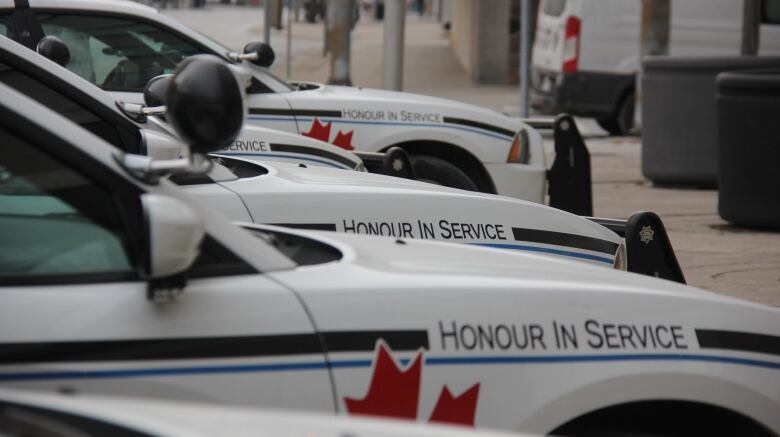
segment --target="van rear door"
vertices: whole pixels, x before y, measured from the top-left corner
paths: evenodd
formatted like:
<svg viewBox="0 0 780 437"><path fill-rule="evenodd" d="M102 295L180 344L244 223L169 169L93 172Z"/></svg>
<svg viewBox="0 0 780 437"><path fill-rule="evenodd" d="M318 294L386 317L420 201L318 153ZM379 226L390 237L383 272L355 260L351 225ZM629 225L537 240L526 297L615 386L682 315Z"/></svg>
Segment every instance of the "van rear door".
<svg viewBox="0 0 780 437"><path fill-rule="evenodd" d="M567 22L570 16L568 12L572 7L571 3L576 3L580 0L542 0L540 3L535 40L533 48L533 65L537 70L553 72L561 72L563 68L566 42ZM576 45L567 49L576 49Z"/></svg>

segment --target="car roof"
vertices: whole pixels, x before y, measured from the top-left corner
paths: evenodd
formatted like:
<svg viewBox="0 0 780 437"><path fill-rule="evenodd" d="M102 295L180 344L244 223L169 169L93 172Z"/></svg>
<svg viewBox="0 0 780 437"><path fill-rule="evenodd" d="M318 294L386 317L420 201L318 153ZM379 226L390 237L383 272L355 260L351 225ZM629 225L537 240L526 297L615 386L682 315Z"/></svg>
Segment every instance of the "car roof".
<svg viewBox="0 0 780 437"><path fill-rule="evenodd" d="M35 8L77 9L126 13L140 15L158 15L158 10L152 7L141 4L137 2L124 0L70 0L66 1L56 0L29 0L30 7ZM12 8L15 1L6 0L2 0L6 3L10 3Z"/></svg>

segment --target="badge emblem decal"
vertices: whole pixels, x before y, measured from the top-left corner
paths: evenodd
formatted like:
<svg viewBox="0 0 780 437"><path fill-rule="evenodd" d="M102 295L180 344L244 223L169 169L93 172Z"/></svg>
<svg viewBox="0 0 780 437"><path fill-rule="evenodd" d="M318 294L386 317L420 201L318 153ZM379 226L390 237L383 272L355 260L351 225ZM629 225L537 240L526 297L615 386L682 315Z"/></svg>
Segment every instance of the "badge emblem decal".
<svg viewBox="0 0 780 437"><path fill-rule="evenodd" d="M648 244L653 241L654 231L651 226L643 226L640 232L639 233L641 242Z"/></svg>

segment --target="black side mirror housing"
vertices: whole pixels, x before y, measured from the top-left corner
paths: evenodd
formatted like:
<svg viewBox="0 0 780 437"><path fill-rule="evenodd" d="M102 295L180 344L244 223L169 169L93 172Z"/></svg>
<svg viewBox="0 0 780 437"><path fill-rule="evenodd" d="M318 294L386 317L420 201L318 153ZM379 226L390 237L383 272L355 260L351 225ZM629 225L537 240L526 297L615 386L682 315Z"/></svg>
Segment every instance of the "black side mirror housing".
<svg viewBox="0 0 780 437"><path fill-rule="evenodd" d="M270 45L264 42L256 42L258 41L246 44L243 51L245 55L254 55L254 59L248 58L253 64L263 67L270 67L273 63L275 59L275 54Z"/></svg>
<svg viewBox="0 0 780 437"><path fill-rule="evenodd" d="M168 81L166 94L167 118L176 131L190 147L192 152L205 154L225 147L235 140L242 127L246 112L244 94L231 68L221 59L212 55L196 55L183 60L177 67L172 76Z"/></svg>
<svg viewBox="0 0 780 437"><path fill-rule="evenodd" d="M165 74L156 76L149 80L149 81L144 89L143 94L145 106L150 107L157 107L165 105L166 94L168 90L170 80L173 74Z"/></svg>
<svg viewBox="0 0 780 437"><path fill-rule="evenodd" d="M66 44L59 38L55 36L46 36L40 40L36 47L36 52L41 55L64 67L70 62L70 53Z"/></svg>

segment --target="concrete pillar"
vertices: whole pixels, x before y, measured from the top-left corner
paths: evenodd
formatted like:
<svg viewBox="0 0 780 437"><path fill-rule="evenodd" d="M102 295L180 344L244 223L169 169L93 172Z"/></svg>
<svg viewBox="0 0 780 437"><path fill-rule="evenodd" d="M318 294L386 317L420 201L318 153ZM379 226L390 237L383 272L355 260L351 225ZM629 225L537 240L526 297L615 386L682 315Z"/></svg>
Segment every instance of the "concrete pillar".
<svg viewBox="0 0 780 437"><path fill-rule="evenodd" d="M290 80L291 76L291 70L292 48L292 20L293 12L292 8L294 8L296 2L290 2L289 4L287 16L287 30L286 53L286 79Z"/></svg>
<svg viewBox="0 0 780 437"><path fill-rule="evenodd" d="M404 1L394 0L385 2L383 46L383 88L398 91L402 90L403 82L403 59L406 5Z"/></svg>
<svg viewBox="0 0 780 437"><path fill-rule="evenodd" d="M283 28L282 22L283 4L282 0L272 0L272 4L273 6L272 11L273 27L278 30L282 30Z"/></svg>
<svg viewBox="0 0 780 437"><path fill-rule="evenodd" d="M511 10L511 0L495 0L480 2L469 0L451 0L451 36L455 55L458 60L472 78L479 83L506 83L507 76L510 69L517 72L517 65L508 61L509 47L509 18ZM445 3L445 16L447 7Z"/></svg>
<svg viewBox="0 0 780 437"><path fill-rule="evenodd" d="M761 4L761 0L743 0L743 13L742 34L741 55L757 55L759 50L760 38Z"/></svg>
<svg viewBox="0 0 780 437"><path fill-rule="evenodd" d="M654 55L667 55L669 50L671 1L672 0L642 0L640 41L641 47L641 56Z"/></svg>
<svg viewBox="0 0 780 437"><path fill-rule="evenodd" d="M274 0L264 0L263 4L264 14L264 23L263 27L264 35L264 42L270 45L271 42L270 37L270 31L272 23L272 7L271 2Z"/></svg>
<svg viewBox="0 0 780 437"><path fill-rule="evenodd" d="M499 84L506 83L507 74L510 68L508 61L509 45L509 19L511 8L510 0L495 0L488 2L478 2L477 34L478 44L476 51L475 62L476 78L479 83L490 83Z"/></svg>
<svg viewBox="0 0 780 437"><path fill-rule="evenodd" d="M519 56L520 64L519 78L520 84L519 113L519 117L528 117L529 113L530 58L531 58L530 50L531 34L531 0L520 0L520 37L520 42L519 46L520 50Z"/></svg>
<svg viewBox="0 0 780 437"><path fill-rule="evenodd" d="M641 0L640 52L638 70L636 77L635 109L634 116L635 126L641 127L641 86L643 74L642 60L644 56L663 55L668 55L669 51L670 28L671 22L671 0Z"/></svg>
<svg viewBox="0 0 780 437"><path fill-rule="evenodd" d="M300 15L300 11L302 4L302 0L293 0L294 16L294 18L295 22L299 22Z"/></svg>
<svg viewBox="0 0 780 437"><path fill-rule="evenodd" d="M328 84L343 85L352 85L350 78L350 35L352 16L353 4L352 0L331 0L328 4L327 13L329 17L327 25L328 27L328 47L330 54L330 76L328 80Z"/></svg>

